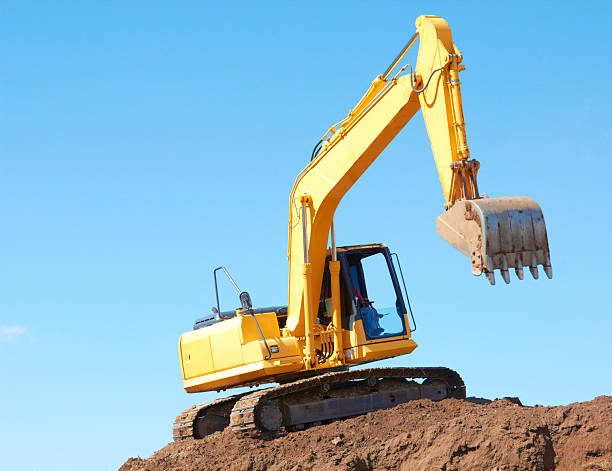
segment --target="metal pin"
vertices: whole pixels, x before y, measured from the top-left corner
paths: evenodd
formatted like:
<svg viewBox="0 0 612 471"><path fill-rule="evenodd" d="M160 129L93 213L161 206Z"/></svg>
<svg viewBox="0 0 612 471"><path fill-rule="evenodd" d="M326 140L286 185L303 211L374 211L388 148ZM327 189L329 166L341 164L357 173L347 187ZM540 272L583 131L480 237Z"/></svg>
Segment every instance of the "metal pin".
<svg viewBox="0 0 612 471"><path fill-rule="evenodd" d="M508 269L508 264L507 260L506 255L502 255L502 265L501 274L506 284L510 284L510 277Z"/></svg>
<svg viewBox="0 0 612 471"><path fill-rule="evenodd" d="M531 260L531 264L529 268L533 278L537 280L539 278L539 274L537 265L537 261L536 256L534 251L530 254L532 255Z"/></svg>

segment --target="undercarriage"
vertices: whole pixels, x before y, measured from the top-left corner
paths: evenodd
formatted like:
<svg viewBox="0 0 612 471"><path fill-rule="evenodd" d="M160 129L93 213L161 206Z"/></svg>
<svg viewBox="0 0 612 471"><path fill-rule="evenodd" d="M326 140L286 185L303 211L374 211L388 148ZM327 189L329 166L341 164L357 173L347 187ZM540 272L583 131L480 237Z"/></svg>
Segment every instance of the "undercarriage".
<svg viewBox="0 0 612 471"><path fill-rule="evenodd" d="M252 392L228 397L188 409L177 417L173 426L173 439L178 440L192 437L197 439L231 426L232 431L242 436L257 438L270 438L277 434L301 429L392 407L412 400L425 399L436 401L448 398L465 399L465 387L460 375L451 369L440 367L424 367L420 368L376 368L331 372Z"/></svg>

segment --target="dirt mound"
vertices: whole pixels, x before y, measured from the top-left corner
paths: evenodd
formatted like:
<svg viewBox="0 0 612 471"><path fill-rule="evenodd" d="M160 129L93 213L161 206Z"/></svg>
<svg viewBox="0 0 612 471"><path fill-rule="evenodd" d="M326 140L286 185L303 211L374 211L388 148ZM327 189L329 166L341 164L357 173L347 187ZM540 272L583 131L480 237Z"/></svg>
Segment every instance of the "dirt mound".
<svg viewBox="0 0 612 471"><path fill-rule="evenodd" d="M592 401L557 407L523 407L507 399L493 401L448 399L440 402L420 400L355 418L316 427L265 441L238 438L228 429L201 440L190 439L169 444L148 459L130 458L119 471L271 470L411 470L487 470L549 470L612 471L612 396L601 396Z"/></svg>

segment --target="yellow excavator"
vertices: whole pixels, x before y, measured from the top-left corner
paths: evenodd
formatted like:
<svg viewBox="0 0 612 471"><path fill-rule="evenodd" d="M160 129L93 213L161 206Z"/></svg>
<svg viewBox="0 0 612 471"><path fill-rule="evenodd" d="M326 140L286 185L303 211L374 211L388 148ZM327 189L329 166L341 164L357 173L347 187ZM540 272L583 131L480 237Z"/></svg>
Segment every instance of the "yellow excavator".
<svg viewBox="0 0 612 471"><path fill-rule="evenodd" d="M480 194L476 180L480 162L470 158L462 106L459 74L463 69L461 51L454 45L448 23L440 17L427 15L416 19L417 31L384 73L376 77L363 97L345 119L331 127L314 149L310 162L297 177L289 199L289 289L287 306L254 308L249 293L240 290L224 266L213 270L217 304L210 315L197 320L193 330L180 336L179 353L184 389L189 393L220 390L271 383L278 385L220 399L193 407L178 415L173 426L173 439L199 438L229 426L243 436L263 437L366 413L422 397L436 400L465 397L465 385L457 372L444 367L419 367L348 369L354 366L411 353L417 346L411 335L415 327L399 260L385 244L336 247L333 217L340 200L419 109L422 109L445 200L444 213L436 219L438 234L470 259L473 275L484 274L493 285L497 269L507 284L511 268L521 280L526 266L537 279L539 264L550 279L552 274L546 228L541 209L535 201L526 197L489 198ZM220 311L217 274L225 274L238 292L240 307L230 312ZM414 71L409 65L399 68L400 61L419 38L419 49Z"/></svg>

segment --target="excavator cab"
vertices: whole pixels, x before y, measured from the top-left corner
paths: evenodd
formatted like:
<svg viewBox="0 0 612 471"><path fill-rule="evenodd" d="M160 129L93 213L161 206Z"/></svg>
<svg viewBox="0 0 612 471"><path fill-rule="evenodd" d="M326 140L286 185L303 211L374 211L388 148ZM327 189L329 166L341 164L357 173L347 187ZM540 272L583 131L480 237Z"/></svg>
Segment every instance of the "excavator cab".
<svg viewBox="0 0 612 471"><path fill-rule="evenodd" d="M358 320L361 324L367 341L408 335L408 331L415 330L408 324L406 304L392 256L388 247L383 244L371 244L373 245L337 247L337 256L341 266L340 276L342 321L342 328L353 331ZM328 324L332 316L330 279L328 265L332 255L328 255L322 285L318 319L320 324Z"/></svg>

